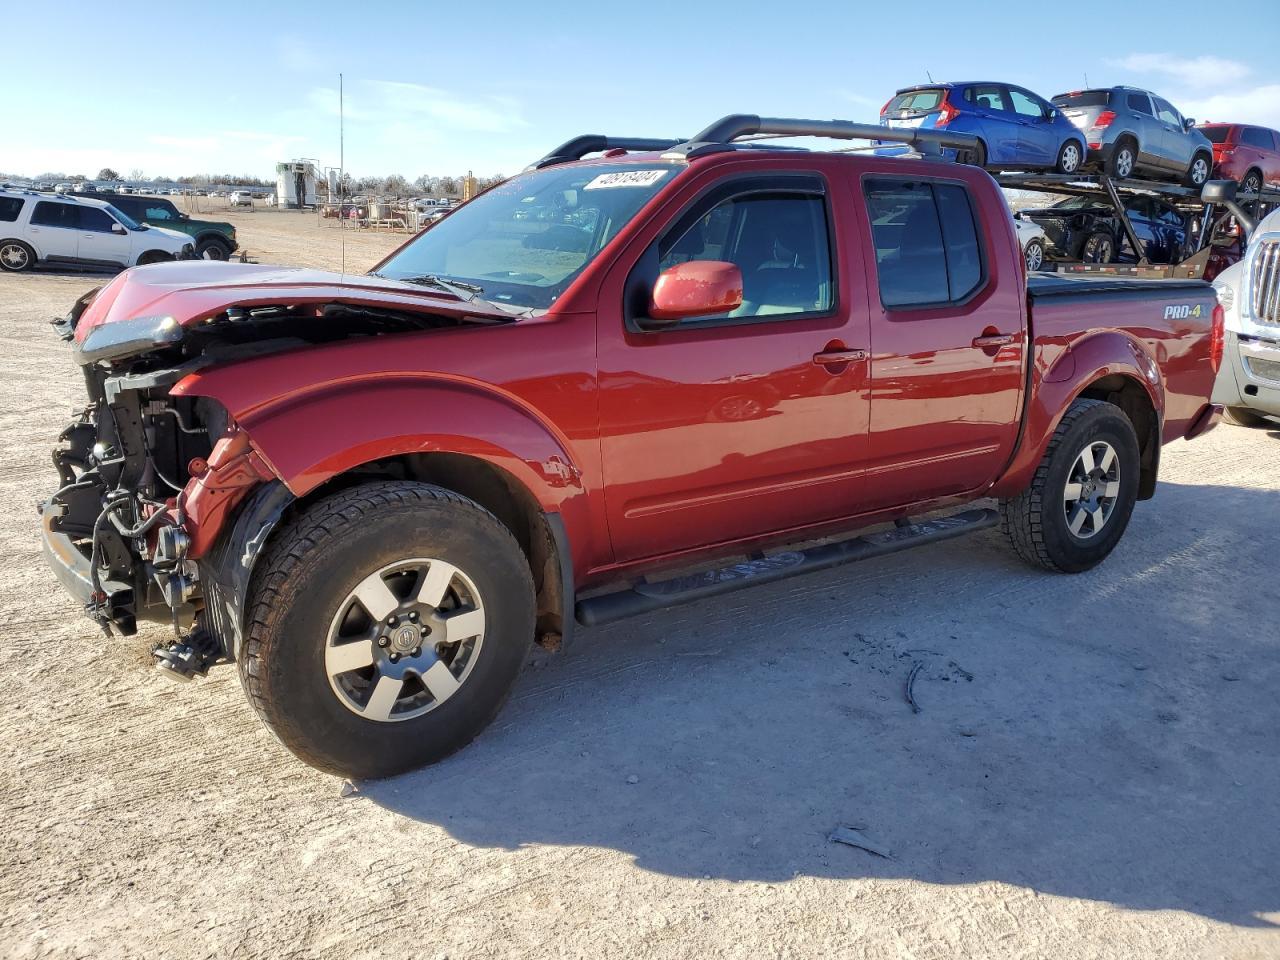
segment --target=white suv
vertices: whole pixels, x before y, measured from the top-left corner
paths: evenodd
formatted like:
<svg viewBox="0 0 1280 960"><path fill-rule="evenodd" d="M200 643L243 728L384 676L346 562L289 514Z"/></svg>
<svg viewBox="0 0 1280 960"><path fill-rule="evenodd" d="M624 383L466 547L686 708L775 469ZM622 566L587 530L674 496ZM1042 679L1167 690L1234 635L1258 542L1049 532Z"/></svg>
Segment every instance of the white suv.
<svg viewBox="0 0 1280 960"><path fill-rule="evenodd" d="M0 190L0 268L11 273L27 270L38 262L126 267L194 256L191 236L176 231L139 224L105 201L23 191Z"/></svg>

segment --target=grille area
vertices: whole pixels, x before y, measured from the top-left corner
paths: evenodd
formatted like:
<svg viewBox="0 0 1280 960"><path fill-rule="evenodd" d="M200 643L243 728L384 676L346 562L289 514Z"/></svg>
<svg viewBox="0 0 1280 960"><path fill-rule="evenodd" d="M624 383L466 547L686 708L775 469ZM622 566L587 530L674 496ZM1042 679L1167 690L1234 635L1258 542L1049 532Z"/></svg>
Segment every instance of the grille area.
<svg viewBox="0 0 1280 960"><path fill-rule="evenodd" d="M1250 281L1252 315L1258 322L1280 324L1280 240L1270 239L1259 244L1258 252L1252 261Z"/></svg>

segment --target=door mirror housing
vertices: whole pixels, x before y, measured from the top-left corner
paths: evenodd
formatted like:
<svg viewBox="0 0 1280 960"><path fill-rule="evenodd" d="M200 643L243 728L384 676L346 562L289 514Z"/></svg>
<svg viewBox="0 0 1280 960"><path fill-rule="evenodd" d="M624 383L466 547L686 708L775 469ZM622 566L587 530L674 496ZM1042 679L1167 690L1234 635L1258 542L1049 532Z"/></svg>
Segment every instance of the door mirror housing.
<svg viewBox="0 0 1280 960"><path fill-rule="evenodd" d="M127 229L123 225L118 222L113 222L111 226L111 233L123 235L128 233Z"/></svg>
<svg viewBox="0 0 1280 960"><path fill-rule="evenodd" d="M1194 127L1196 122L1194 118L1184 118L1183 124L1184 130L1189 131Z"/></svg>
<svg viewBox="0 0 1280 960"><path fill-rule="evenodd" d="M1050 107L1045 114L1045 119L1050 122L1056 121L1060 115L1059 111L1056 108Z"/></svg>
<svg viewBox="0 0 1280 960"><path fill-rule="evenodd" d="M743 280L740 268L735 264L723 261L694 260L672 266L660 274L653 288L648 314L652 326L672 325L685 319L726 313L740 307L743 301Z"/></svg>

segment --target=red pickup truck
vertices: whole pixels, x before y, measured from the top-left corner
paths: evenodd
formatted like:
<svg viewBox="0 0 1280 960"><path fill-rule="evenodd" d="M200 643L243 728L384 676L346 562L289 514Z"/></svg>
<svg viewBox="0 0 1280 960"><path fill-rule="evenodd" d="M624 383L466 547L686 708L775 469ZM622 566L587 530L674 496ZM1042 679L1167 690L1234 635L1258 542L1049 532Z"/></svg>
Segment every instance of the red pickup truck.
<svg viewBox="0 0 1280 960"><path fill-rule="evenodd" d="M1136 502L1154 494L1162 444L1208 431L1218 412L1208 401L1222 349L1221 311L1206 283L1026 276L1011 217L999 188L982 169L952 163L766 147L738 139L756 133L913 138L924 149L955 135L734 115L686 142L581 137L417 235L363 277L242 264L169 264L132 269L81 300L59 323L84 371L89 403L54 451L62 486L42 508L47 560L102 628L132 634L140 618L173 625L177 638L156 653L164 669L187 678L234 660L253 706L294 754L327 771L374 777L439 759L472 739L499 710L534 639L554 647L577 622L590 624L1000 524L1022 558L1067 573L1095 566L1117 545ZM965 506L997 497L999 509Z"/></svg>

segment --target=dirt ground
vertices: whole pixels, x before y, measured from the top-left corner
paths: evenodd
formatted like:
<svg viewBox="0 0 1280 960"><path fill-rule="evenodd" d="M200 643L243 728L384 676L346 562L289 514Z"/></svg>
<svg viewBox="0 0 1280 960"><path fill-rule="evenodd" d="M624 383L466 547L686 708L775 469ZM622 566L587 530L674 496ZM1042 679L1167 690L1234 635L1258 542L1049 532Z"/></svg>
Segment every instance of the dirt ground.
<svg viewBox="0 0 1280 960"><path fill-rule="evenodd" d="M569 653L535 659L498 722L468 749L436 767L340 795L340 782L296 763L256 721L230 668L183 686L150 668L151 629L128 641L104 638L61 591L41 558L35 503L55 486L48 451L66 418L76 369L46 322L98 279L81 274L0 277L0 755L0 954L11 957L425 957L769 957L1236 958L1280 957L1280 746L1280 600L1272 586L1280 524L1280 431L1221 427L1201 441L1168 446L1157 499L1139 505L1124 543L1101 569L1071 578L1022 567L995 531L582 633ZM339 234L304 214L234 213L245 247L262 261L339 266ZM402 237L348 233L346 268L365 269ZM838 826L856 826L886 858L827 839ZM917 662L918 715L904 701L904 683Z"/></svg>

